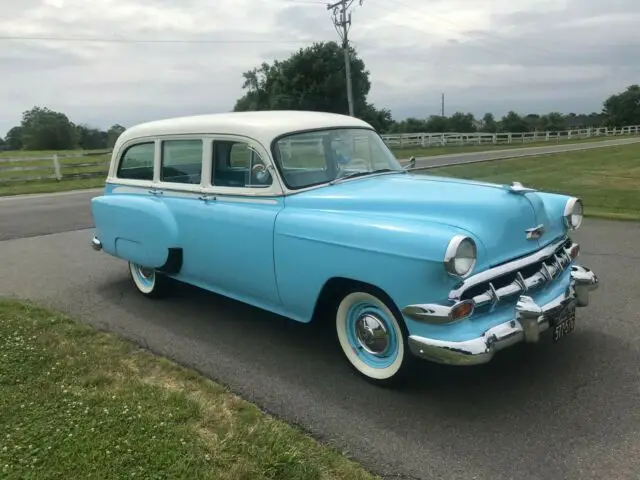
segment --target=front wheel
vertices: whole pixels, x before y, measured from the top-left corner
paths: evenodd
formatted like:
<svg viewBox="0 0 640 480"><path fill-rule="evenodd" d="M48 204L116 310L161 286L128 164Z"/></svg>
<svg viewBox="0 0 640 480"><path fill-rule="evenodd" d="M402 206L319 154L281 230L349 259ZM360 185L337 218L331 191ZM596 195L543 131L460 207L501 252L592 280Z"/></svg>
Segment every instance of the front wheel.
<svg viewBox="0 0 640 480"><path fill-rule="evenodd" d="M132 281L138 292L149 298L159 298L165 296L168 290L170 279L152 268L146 267L130 262L129 263L129 273Z"/></svg>
<svg viewBox="0 0 640 480"><path fill-rule="evenodd" d="M372 383L384 386L392 386L404 379L411 360L406 343L406 328L400 315L393 312L394 307L371 292L361 291L351 291L344 296L338 305L335 314L336 333L345 357L356 371Z"/></svg>

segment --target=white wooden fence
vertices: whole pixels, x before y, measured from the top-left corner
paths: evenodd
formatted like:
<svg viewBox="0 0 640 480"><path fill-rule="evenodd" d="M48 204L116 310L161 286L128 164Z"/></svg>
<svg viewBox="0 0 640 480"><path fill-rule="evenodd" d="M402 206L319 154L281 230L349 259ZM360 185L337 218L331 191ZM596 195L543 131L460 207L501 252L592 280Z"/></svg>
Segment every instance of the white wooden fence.
<svg viewBox="0 0 640 480"><path fill-rule="evenodd" d="M50 180L77 179L97 177L105 177L109 162L109 151L101 151L91 151L72 153L55 153L30 157L26 156L11 156L11 151L0 157L0 186L17 182L44 181Z"/></svg>
<svg viewBox="0 0 640 480"><path fill-rule="evenodd" d="M531 144L537 142L556 142L579 141L585 139L640 134L640 125L615 128L591 128L553 132L499 133L457 133L453 132L439 133L382 134L382 139L402 157L401 149L462 146ZM12 156L10 151L0 156L0 186L20 182L93 178L106 176L111 152L103 150L72 153L55 153L31 157L18 155Z"/></svg>
<svg viewBox="0 0 640 480"><path fill-rule="evenodd" d="M602 137L640 134L640 125L613 128L598 127L552 132L499 133L456 133L452 132L440 133L387 134L381 136L388 146L396 149L401 148L420 148L475 145L494 145L525 144L539 142L557 142L578 140L596 137Z"/></svg>

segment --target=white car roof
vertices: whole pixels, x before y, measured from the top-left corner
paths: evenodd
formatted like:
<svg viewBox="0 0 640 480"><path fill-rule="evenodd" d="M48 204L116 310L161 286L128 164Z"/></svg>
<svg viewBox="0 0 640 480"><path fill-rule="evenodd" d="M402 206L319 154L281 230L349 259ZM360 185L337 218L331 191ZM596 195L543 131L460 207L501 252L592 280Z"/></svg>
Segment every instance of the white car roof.
<svg viewBox="0 0 640 480"><path fill-rule="evenodd" d="M268 149L272 140L280 135L297 131L333 127L356 127L373 128L368 123L351 116L324 112L306 111L251 111L249 112L233 112L190 116L170 118L138 124L128 129L119 137L116 148L123 143L136 138L153 136L191 134L233 134L247 136L260 142Z"/></svg>

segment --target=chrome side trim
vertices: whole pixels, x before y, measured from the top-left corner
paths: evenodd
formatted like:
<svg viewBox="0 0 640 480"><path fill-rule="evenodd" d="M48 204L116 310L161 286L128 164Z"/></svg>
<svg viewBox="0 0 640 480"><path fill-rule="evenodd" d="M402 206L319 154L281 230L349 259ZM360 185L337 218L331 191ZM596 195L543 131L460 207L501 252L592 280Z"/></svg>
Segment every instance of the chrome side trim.
<svg viewBox="0 0 640 480"><path fill-rule="evenodd" d="M96 251L100 251L102 249L102 245L100 240L95 236L92 239L91 244L92 248Z"/></svg>
<svg viewBox="0 0 640 480"><path fill-rule="evenodd" d="M541 307L530 296L520 296L514 310L513 319L486 330L481 336L461 342L454 342L427 338L411 334L408 340L410 351L420 358L438 363L461 366L482 364L490 361L497 352L521 342L535 343L539 340L540 334L549 329L552 319L565 308L573 306L582 307L588 304L590 292L598 287L599 283L598 277L588 268L581 266L573 266L571 272L571 280L566 290L556 298Z"/></svg>
<svg viewBox="0 0 640 480"><path fill-rule="evenodd" d="M208 202L215 201L234 203L268 204L273 205L278 204L278 198L265 198L260 195L245 195L224 193L219 193L196 187L191 190L186 189L182 190L176 188L158 187L148 187L124 185L118 185L113 188L110 194L156 195L163 195L164 198L186 198L197 199Z"/></svg>
<svg viewBox="0 0 640 480"><path fill-rule="evenodd" d="M568 236L545 247L528 256L506 263L496 267L485 270L467 278L455 289L450 292L449 297L450 300L458 300L466 290L482 283L487 282L498 277L524 268L530 265L549 258L568 240ZM573 243L571 249L575 245L577 248L577 244Z"/></svg>

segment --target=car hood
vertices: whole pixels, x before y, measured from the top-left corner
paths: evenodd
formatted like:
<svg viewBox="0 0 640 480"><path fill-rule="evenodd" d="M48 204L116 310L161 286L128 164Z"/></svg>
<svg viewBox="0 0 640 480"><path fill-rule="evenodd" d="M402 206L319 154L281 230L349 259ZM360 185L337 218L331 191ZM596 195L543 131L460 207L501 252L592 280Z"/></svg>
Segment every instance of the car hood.
<svg viewBox="0 0 640 480"><path fill-rule="evenodd" d="M488 258L485 266L494 265L535 251L564 233L557 228L557 222L551 222L544 203L535 192L525 193L513 193L502 185L451 178L398 173L364 177L337 183L329 186L305 191L288 197L287 206L294 207L336 211L374 213L395 218L403 217L448 225L471 234L484 246ZM536 227L542 223L546 233L538 240L527 238L526 230Z"/></svg>

